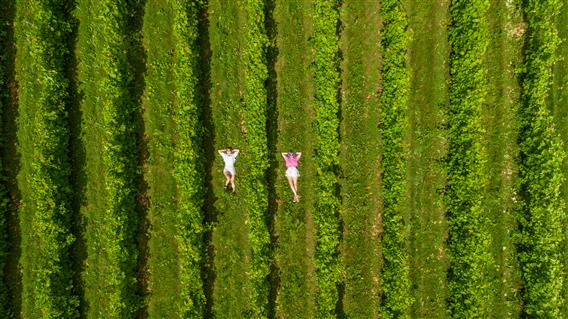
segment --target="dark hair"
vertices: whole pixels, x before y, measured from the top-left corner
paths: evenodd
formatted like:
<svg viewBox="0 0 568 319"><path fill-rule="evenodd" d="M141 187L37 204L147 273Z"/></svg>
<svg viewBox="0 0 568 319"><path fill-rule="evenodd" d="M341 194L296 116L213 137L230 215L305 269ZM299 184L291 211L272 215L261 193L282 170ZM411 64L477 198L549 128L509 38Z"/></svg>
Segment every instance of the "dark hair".
<svg viewBox="0 0 568 319"><path fill-rule="evenodd" d="M227 148L230 152L231 150L232 152L233 148L232 146L228 146Z"/></svg>

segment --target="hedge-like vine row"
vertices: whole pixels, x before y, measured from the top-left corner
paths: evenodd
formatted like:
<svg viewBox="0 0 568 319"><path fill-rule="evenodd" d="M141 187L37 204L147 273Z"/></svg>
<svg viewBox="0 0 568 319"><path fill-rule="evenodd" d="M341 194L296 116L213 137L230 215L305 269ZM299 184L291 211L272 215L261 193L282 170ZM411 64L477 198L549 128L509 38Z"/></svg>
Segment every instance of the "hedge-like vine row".
<svg viewBox="0 0 568 319"><path fill-rule="evenodd" d="M7 292L7 288L4 281L4 269L6 262L8 246L7 237L7 224L8 204L9 200L4 177L3 158L0 158L0 317L8 317L9 303ZM5 146L5 130L3 126L3 115L5 106L5 102L8 97L7 92L5 65L8 63L6 50L0 53L0 150L3 150ZM7 31L5 31L9 23L4 17L4 15L0 14L0 46L4 48L7 46Z"/></svg>
<svg viewBox="0 0 568 319"><path fill-rule="evenodd" d="M397 0L386 0L381 2L380 10L384 26L381 35L381 41L383 48L382 91L379 102L381 106L382 166L381 172L384 201L383 226L384 230L382 244L384 263L382 275L382 293L381 313L384 318L403 318L409 316L409 308L412 302L412 298L410 294L409 259L407 244L408 235L405 230L404 217L404 206L407 190L406 173L407 159L404 140L407 124L406 110L408 105L408 96L410 84L409 72L406 64L409 39L408 23L403 1Z"/></svg>
<svg viewBox="0 0 568 319"><path fill-rule="evenodd" d="M175 83L177 88L174 119L177 135L174 152L175 179L177 183L178 202L177 229L176 239L178 243L179 263L179 276L181 291L180 297L183 301L179 313L181 318L203 318L205 309L205 297L201 272L204 255L204 242L203 209L205 191L204 187L203 136L203 128L200 120L201 116L200 98L198 91L199 70L198 61L199 56L198 39L198 16L203 4L201 0L175 0L172 2L174 11L175 61Z"/></svg>
<svg viewBox="0 0 568 319"><path fill-rule="evenodd" d="M448 149L448 172L446 202L449 221L449 235L448 246L450 254L450 267L448 277L448 286L450 295L449 308L451 316L455 318L463 318L484 317L484 306L488 300L487 285L487 268L491 261L489 250L489 237L487 227L487 219L482 210L482 192L485 182L483 171L484 159L482 143L482 108L487 92L486 81L487 71L483 61L489 40L486 15L489 5L489 0L458 0L451 3L450 12L449 42L451 46L450 65L450 73L451 79L449 89L450 102L447 115L449 120Z"/></svg>
<svg viewBox="0 0 568 319"><path fill-rule="evenodd" d="M71 214L70 161L68 152L69 142L68 110L70 101L69 86L70 82L66 74L67 62L71 53L67 43L72 31L70 23L70 7L59 1L43 0L39 1L17 1L17 8L28 12L30 16L19 16L15 35L18 40L18 76L20 93L19 150L22 155L23 172L20 177L22 192L22 214L27 215L22 221L22 245L22 313L24 317L47 318L63 317L72 318L77 316L78 298L73 293L73 288L70 249L75 239L70 230Z"/></svg>
<svg viewBox="0 0 568 319"><path fill-rule="evenodd" d="M557 318L561 317L560 308L563 302L562 294L563 272L562 243L564 239L563 224L566 218L564 210L565 203L559 192L563 181L562 163L567 156L547 105L547 99L552 78L552 67L557 58L556 51L560 41L554 22L562 3L557 0L540 1L530 0L524 3L525 16L527 20L527 33L528 39L525 49L525 60L522 78L522 102L519 114L520 124L519 140L520 148L520 190L521 202L518 215L519 229L519 257L524 285L523 294L524 307L523 311L527 317Z"/></svg>
<svg viewBox="0 0 568 319"><path fill-rule="evenodd" d="M315 13L314 17L315 25L314 35L312 40L315 48L315 100L317 141L316 146L316 161L318 177L317 203L316 212L314 218L317 225L316 272L319 289L317 318L324 318L334 317L338 296L339 267L338 248L340 237L338 216L339 212L339 200L337 192L338 180L336 174L336 169L339 163L338 155L339 151L339 120L338 116L339 108L338 97L339 79L339 41L337 33L337 27L339 16L338 7L340 3L336 0L316 0L314 5Z"/></svg>
<svg viewBox="0 0 568 319"><path fill-rule="evenodd" d="M134 74L128 59L130 28L129 19L133 14L134 3L123 0L99 0L96 6L99 12L94 12L101 37L95 37L99 41L94 45L100 53L97 57L96 63L102 72L97 84L100 96L98 102L102 109L102 125L105 129L102 138L103 151L101 155L103 164L104 186L106 191L104 220L98 224L98 245L105 252L98 257L105 256L105 273L93 274L88 265L86 271L91 278L98 277L99 281L105 282L105 300L98 301L105 304L105 318L120 318L132 316L138 307L139 301L136 296L136 278L137 254L135 237L137 206L137 182L139 174L138 159L137 124L136 117L138 110L131 94Z"/></svg>
<svg viewBox="0 0 568 319"><path fill-rule="evenodd" d="M265 84L268 77L268 71L266 65L266 52L268 41L265 30L264 4L263 0L247 0L245 6L247 19L246 24L244 69L245 79L245 90L244 94L246 133L247 152L245 156L249 163L244 181L246 186L245 200L249 218L249 234L252 250L252 261L250 280L252 284L253 312L252 316L256 318L268 317L268 300L269 286L267 281L270 270L270 238L266 221L266 215L268 211L268 194L266 186L266 173L269 166L267 138L267 94Z"/></svg>

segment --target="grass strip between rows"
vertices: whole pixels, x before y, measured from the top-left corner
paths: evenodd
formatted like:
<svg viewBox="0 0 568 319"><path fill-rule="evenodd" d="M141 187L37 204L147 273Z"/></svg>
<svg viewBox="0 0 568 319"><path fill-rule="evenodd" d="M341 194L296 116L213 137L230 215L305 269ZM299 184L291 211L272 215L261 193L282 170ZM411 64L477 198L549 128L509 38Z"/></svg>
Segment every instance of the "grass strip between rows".
<svg viewBox="0 0 568 319"><path fill-rule="evenodd" d="M519 142L520 146L520 191L521 201L518 213L519 229L519 260L522 271L523 286L524 315L531 317L556 318L561 317L560 310L563 303L562 292L564 264L562 249L562 243L565 238L564 226L565 218L565 203L560 191L564 179L562 164L566 157L563 144L547 104L552 80L552 66L558 58L556 54L560 41L554 22L562 3L558 0L539 1L526 0L524 4L528 40L524 51L525 61L522 72L522 100L519 114L520 122Z"/></svg>
<svg viewBox="0 0 568 319"><path fill-rule="evenodd" d="M100 167L103 178L102 186L96 185L104 188L104 194L99 198L102 211L93 211L88 231L92 237L88 243L88 253L84 276L86 283L86 295L89 305L87 317L123 318L133 316L140 306L140 301L137 295L137 252L135 232L137 228L137 183L140 172L138 164L138 126L137 115L139 111L131 91L134 86L134 72L129 60L130 43L133 39L132 27L129 23L134 14L134 9L138 2L107 0L101 0L93 3L87 14L93 15L93 26L99 34L92 35L91 44L96 53L96 59L92 60L96 65L98 76L87 84L97 86L97 95L96 107L101 109L100 118L101 144L102 150Z"/></svg>
<svg viewBox="0 0 568 319"><path fill-rule="evenodd" d="M201 272L204 258L204 218L203 209L205 192L204 183L205 179L204 172L203 134L201 101L198 92L199 71L198 16L204 1L196 0L174 0L174 34L176 42L175 59L175 78L177 91L174 120L178 134L174 154L175 176L177 183L178 209L176 238L178 242L179 264L179 274L182 303L180 307L180 317L187 318L202 318L205 310L205 296L203 288L203 280Z"/></svg>
<svg viewBox="0 0 568 319"><path fill-rule="evenodd" d="M343 56L342 67L341 144L340 161L342 169L341 180L341 218L343 222L343 239L341 245L342 280L345 288L342 303L345 316L349 318L378 318L380 302L378 297L381 261L380 244L378 238L380 230L379 221L381 203L380 192L377 186L380 181L380 174L377 169L380 164L380 153L379 106L377 88L379 80L381 59L380 40L377 36L380 27L379 12L380 4L376 2L370 3L357 0L348 0L343 2L341 10L341 19L344 27L341 34Z"/></svg>
<svg viewBox="0 0 568 319"><path fill-rule="evenodd" d="M275 96L277 100L276 112L271 115L278 118L272 133L277 134L276 152L271 155L276 163L275 172L276 204L279 208L274 217L274 236L276 240L274 255L276 260L278 280L273 282L277 285L276 311L275 318L314 318L316 311L316 277L314 267L314 249L315 243L312 213L315 207L316 192L314 191L316 183L315 163L312 159L314 150L315 134L312 124L315 117L312 110L311 100L313 95L313 70L309 66L313 59L313 53L307 40L312 35L312 27L310 9L313 4L311 0L278 0L275 4L274 15L277 28L277 39L274 45L278 55L278 60L275 66L277 86ZM293 196L284 173L286 169L279 151L302 151L302 158L299 163L299 191L301 198L300 203L292 203Z"/></svg>
<svg viewBox="0 0 568 319"><path fill-rule="evenodd" d="M249 316L255 312L254 289L251 279L252 249L250 245L248 226L250 222L246 202L249 196L245 185L249 164L255 160L249 156L246 133L245 108L244 104L245 82L244 66L246 58L246 0L229 1L209 0L208 5L210 52L210 90L211 120L214 124L212 129L208 133L209 140L214 140L215 162L212 167L211 199L207 219L211 222L212 230L214 281L212 296L212 316L223 318L239 318ZM223 191L223 161L216 151L231 146L241 149L235 164L236 172L236 195Z"/></svg>
<svg viewBox="0 0 568 319"><path fill-rule="evenodd" d="M315 100L317 141L316 146L316 159L318 178L318 195L315 219L317 227L316 270L319 289L317 318L334 318L338 297L339 268L338 247L340 238L338 214L339 214L338 181L336 174L336 170L339 164L339 121L338 114L339 110L338 95L340 81L339 72L339 41L337 33L339 14L338 10L339 0L316 0L314 8L315 12L314 18L315 24L313 41L315 49Z"/></svg>
<svg viewBox="0 0 568 319"><path fill-rule="evenodd" d="M523 38L520 33L514 33L512 26L518 26L521 20L521 9L517 0L511 4L501 1L491 2L487 18L489 25L490 40L484 62L488 70L499 76L488 76L486 80L488 84L488 93L482 113L484 125L484 145L487 157L484 174L488 177L484 192L484 210L490 221L489 232L491 236L490 249L493 263L489 270L490 288L489 308L494 318L519 318L521 307L519 288L521 284L521 274L513 235L517 227L515 205L517 199L518 169L515 162L518 151L517 138L518 128L516 115L520 98L520 84L514 70L522 61L521 51Z"/></svg>
<svg viewBox="0 0 568 319"><path fill-rule="evenodd" d="M245 4L247 20L246 25L244 67L245 84L244 101L244 116L246 131L247 154L243 156L249 160L248 170L244 176L244 181L246 189L245 196L249 222L249 236L252 252L250 281L252 286L252 297L253 301L252 316L256 318L263 318L268 316L268 301L269 285L267 280L270 273L270 263L271 259L270 246L270 238L267 226L268 198L266 183L266 174L269 167L267 137L267 94L265 83L268 78L268 72L266 64L266 54L268 39L265 31L264 0L246 0Z"/></svg>
<svg viewBox="0 0 568 319"><path fill-rule="evenodd" d="M482 108L487 92L486 81L487 71L483 61L489 40L487 23L485 19L489 4L489 0L476 0L472 1L459 0L451 2L450 11L449 41L451 46L450 65L450 81L449 92L450 102L448 110L449 131L448 138L448 178L446 200L449 222L449 235L448 246L450 254L450 267L448 277L449 295L449 312L453 318L475 318L488 316L486 306L489 295L486 290L489 284L487 277L488 268L492 261L489 252L489 236L487 226L488 220L483 211L483 202L482 191L485 186L485 177L483 171L485 157L482 142L483 131L482 124Z"/></svg>
<svg viewBox="0 0 568 319"><path fill-rule="evenodd" d="M381 132L383 148L382 171L382 183L384 202L383 227L384 231L382 241L384 264L382 272L382 291L381 314L386 318L408 318L412 298L410 291L410 284L408 244L408 234L406 230L404 213L407 188L407 157L404 142L407 126L407 112L410 82L410 74L406 63L409 40L408 22L403 1L397 0L386 0L381 3L380 11L384 25L381 35L381 42L383 47L382 90L379 102L381 106Z"/></svg>
<svg viewBox="0 0 568 319"><path fill-rule="evenodd" d="M70 101L69 86L66 70L70 54L67 44L72 32L69 16L71 8L63 2L46 0L42 1L17 1L19 19L15 30L18 43L18 77L20 93L19 150L22 155L23 169L19 176L19 183L22 190L22 214L26 216L22 220L22 255L20 263L23 275L23 285L22 316L33 318L77 317L78 298L73 293L73 289L70 250L75 239L70 230L71 213L70 162L68 150L69 138L68 110Z"/></svg>
<svg viewBox="0 0 568 319"><path fill-rule="evenodd" d="M448 103L449 65L447 64L449 53L447 26L449 1L431 1L413 0L409 6L408 17L413 39L409 46L409 64L412 76L408 110L409 126L408 138L409 142L408 181L408 206L410 225L410 274L412 285L413 304L411 308L411 318L448 318L447 307L448 292L447 281L447 271L449 263L447 256L446 239L448 227L442 189L445 187L446 173L447 134L446 125L445 107Z"/></svg>

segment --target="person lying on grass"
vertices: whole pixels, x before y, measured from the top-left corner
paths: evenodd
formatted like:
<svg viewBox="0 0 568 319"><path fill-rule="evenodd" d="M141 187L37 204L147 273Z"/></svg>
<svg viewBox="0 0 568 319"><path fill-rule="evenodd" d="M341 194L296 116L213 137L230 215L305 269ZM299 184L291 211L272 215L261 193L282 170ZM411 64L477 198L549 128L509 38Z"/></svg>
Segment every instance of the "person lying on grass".
<svg viewBox="0 0 568 319"><path fill-rule="evenodd" d="M298 188L297 183L299 175L299 172L297 168L300 158L302 154L301 152L294 153L290 151L287 153L282 153L287 169L285 177L286 176L288 180L291 189L294 195L293 202L299 202Z"/></svg>
<svg viewBox="0 0 568 319"><path fill-rule="evenodd" d="M239 149L234 149L230 146L225 149L218 151L224 161L225 166L224 167L224 174L226 178L224 189L226 191L228 190L229 182L231 185L233 195L236 191L235 184L235 176L236 172L234 164L239 153Z"/></svg>

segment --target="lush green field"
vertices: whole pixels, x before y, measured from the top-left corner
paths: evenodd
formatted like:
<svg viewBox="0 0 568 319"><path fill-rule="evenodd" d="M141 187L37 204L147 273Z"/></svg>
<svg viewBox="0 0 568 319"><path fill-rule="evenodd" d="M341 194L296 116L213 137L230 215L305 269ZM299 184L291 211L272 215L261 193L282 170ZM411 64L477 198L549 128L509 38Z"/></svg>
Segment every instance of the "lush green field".
<svg viewBox="0 0 568 319"><path fill-rule="evenodd" d="M0 318L568 318L568 43L568 0L428 0L132 0L94 0L62 1L0 0L0 177ZM236 162L236 194L224 191L223 160L216 151L231 146L241 150ZM294 203L280 152L300 152L299 203Z"/></svg>

